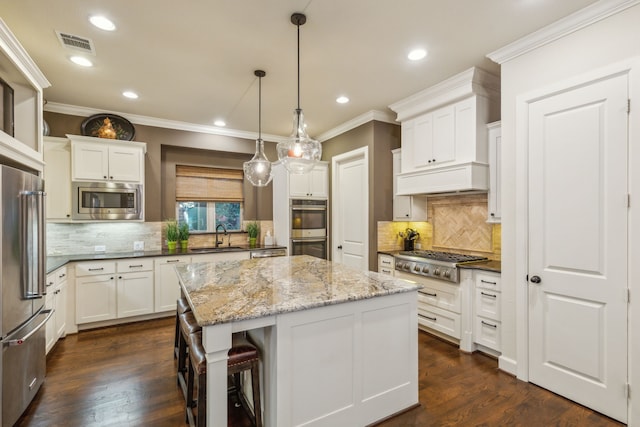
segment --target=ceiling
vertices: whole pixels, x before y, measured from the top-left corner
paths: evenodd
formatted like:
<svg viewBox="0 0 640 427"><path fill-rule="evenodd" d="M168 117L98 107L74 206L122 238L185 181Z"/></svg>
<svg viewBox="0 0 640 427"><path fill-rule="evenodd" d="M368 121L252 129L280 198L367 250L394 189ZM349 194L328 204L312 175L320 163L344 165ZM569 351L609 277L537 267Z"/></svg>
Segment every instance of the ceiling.
<svg viewBox="0 0 640 427"><path fill-rule="evenodd" d="M348 121L373 110L391 113L387 106L475 65L498 75L500 67L486 58L487 54L596 1L592 0L261 0L190 0L186 2L171 0L55 0L1 0L0 15L51 83L44 93L49 105L62 104L120 113L125 117L141 116L213 127L214 119L224 119L228 129L258 132L258 84L253 70L262 69L267 72L262 81L262 133L268 135L287 136L291 131L293 111L297 104L296 27L289 21L292 12L305 12L307 23L300 28L301 74L301 102L310 135L316 137ZM67 59L78 52L62 47L55 30L91 39L95 48L95 56L87 55L95 65L91 68L81 68ZM92 14L104 14L116 24L116 32L107 32L93 27L87 20ZM408 51L416 47L426 48L430 54L424 59L414 62L407 60ZM121 94L125 89L139 93L138 100L125 99ZM335 100L340 94L351 98L348 104L337 104Z"/></svg>

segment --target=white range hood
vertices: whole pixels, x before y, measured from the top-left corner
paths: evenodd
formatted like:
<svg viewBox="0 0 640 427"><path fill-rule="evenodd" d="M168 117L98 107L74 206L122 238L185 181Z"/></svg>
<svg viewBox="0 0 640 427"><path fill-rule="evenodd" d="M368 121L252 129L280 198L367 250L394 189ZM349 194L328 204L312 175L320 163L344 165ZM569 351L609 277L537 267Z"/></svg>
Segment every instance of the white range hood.
<svg viewBox="0 0 640 427"><path fill-rule="evenodd" d="M475 67L389 106L396 114L402 126L400 171L396 176L397 182L396 195L439 194L489 190L488 139L487 124L500 118L500 78Z"/></svg>

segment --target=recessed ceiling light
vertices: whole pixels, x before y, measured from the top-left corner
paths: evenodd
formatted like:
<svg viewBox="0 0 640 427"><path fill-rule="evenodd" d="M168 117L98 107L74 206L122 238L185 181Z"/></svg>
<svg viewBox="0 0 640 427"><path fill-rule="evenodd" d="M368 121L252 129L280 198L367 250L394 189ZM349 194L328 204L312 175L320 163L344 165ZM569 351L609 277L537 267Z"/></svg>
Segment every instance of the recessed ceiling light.
<svg viewBox="0 0 640 427"><path fill-rule="evenodd" d="M216 120L214 123L215 126L221 127L225 127L226 125L226 123L222 120Z"/></svg>
<svg viewBox="0 0 640 427"><path fill-rule="evenodd" d="M122 93L123 96L130 99L136 99L139 97L137 93L130 91L126 91Z"/></svg>
<svg viewBox="0 0 640 427"><path fill-rule="evenodd" d="M73 56L69 58L72 62L78 65L85 67L90 67L94 65L91 61L84 57L78 56Z"/></svg>
<svg viewBox="0 0 640 427"><path fill-rule="evenodd" d="M345 96L339 96L336 100L337 103L344 104L349 102L349 98Z"/></svg>
<svg viewBox="0 0 640 427"><path fill-rule="evenodd" d="M408 59L415 61L425 58L427 55L427 51L423 49L415 49L408 53Z"/></svg>
<svg viewBox="0 0 640 427"><path fill-rule="evenodd" d="M90 17L89 20L96 27L106 31L113 31L116 29L115 25L112 21L107 18L103 16L96 15Z"/></svg>

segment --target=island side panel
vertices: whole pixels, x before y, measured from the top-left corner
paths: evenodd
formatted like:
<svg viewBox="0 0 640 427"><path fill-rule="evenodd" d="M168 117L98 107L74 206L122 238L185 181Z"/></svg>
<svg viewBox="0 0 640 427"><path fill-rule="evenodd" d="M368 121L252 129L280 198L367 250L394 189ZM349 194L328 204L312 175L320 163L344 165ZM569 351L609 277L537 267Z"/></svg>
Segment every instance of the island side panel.
<svg viewBox="0 0 640 427"><path fill-rule="evenodd" d="M316 426L337 425L364 426L412 406L418 403L418 363L416 318L417 314L417 292L413 291L279 315L277 321L277 370L277 391L277 426Z"/></svg>

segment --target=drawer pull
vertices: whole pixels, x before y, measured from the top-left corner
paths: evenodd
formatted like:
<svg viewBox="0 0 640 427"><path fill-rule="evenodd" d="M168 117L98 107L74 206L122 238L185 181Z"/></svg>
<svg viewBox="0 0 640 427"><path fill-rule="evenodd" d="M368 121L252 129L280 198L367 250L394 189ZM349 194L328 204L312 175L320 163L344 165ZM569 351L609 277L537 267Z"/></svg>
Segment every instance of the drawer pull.
<svg viewBox="0 0 640 427"><path fill-rule="evenodd" d="M381 263L390 265L391 263L391 262L386 260L382 260Z"/></svg>
<svg viewBox="0 0 640 427"><path fill-rule="evenodd" d="M481 295L493 298L497 298L497 295L493 294L489 294L484 292L481 292Z"/></svg>
<svg viewBox="0 0 640 427"><path fill-rule="evenodd" d="M493 285L497 285L497 282L487 281L483 279L481 279L481 283L489 284Z"/></svg>
<svg viewBox="0 0 640 427"><path fill-rule="evenodd" d="M104 267L99 267L101 268L89 268L88 271L103 271L104 269Z"/></svg>
<svg viewBox="0 0 640 427"><path fill-rule="evenodd" d="M165 262L170 263L176 263L181 261L178 259L174 259L176 260L168 260Z"/></svg>
<svg viewBox="0 0 640 427"><path fill-rule="evenodd" d="M61 274L57 277L62 278L66 276L67 275L63 273L64 274Z"/></svg>
<svg viewBox="0 0 640 427"><path fill-rule="evenodd" d="M437 297L437 294L435 293L423 292L424 295L425 293L425 295L433 297Z"/></svg>
<svg viewBox="0 0 640 427"><path fill-rule="evenodd" d="M129 268L141 268L144 266L141 264L139 265L129 265Z"/></svg>
<svg viewBox="0 0 640 427"><path fill-rule="evenodd" d="M381 269L381 272L385 274L391 274L391 270L385 269Z"/></svg>
<svg viewBox="0 0 640 427"><path fill-rule="evenodd" d="M488 326L495 329L497 328L497 325L496 324L492 324L487 322L483 320L481 322L483 325Z"/></svg>
<svg viewBox="0 0 640 427"><path fill-rule="evenodd" d="M429 320L434 321L434 322L438 320L437 319L436 317L422 316Z"/></svg>

